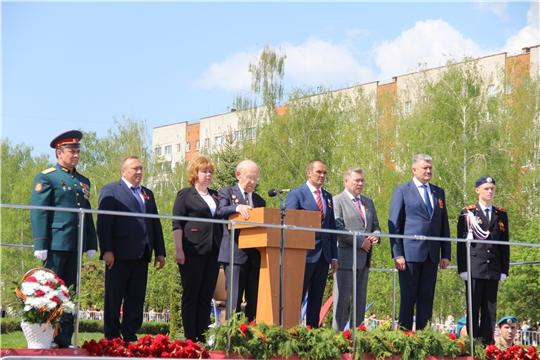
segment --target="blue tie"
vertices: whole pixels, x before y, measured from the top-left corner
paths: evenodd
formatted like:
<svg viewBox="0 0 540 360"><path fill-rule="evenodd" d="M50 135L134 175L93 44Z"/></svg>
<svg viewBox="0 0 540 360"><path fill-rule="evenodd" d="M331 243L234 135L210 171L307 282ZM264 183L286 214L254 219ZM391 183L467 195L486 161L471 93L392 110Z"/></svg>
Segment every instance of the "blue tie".
<svg viewBox="0 0 540 360"><path fill-rule="evenodd" d="M140 196L137 189L139 188L135 187L132 186L131 189L135 198L137 201L142 212L144 213L144 205Z"/></svg>
<svg viewBox="0 0 540 360"><path fill-rule="evenodd" d="M432 216L433 210L428 191L429 186L427 185L423 185L424 189L424 198L426 207L429 217L431 217Z"/></svg>

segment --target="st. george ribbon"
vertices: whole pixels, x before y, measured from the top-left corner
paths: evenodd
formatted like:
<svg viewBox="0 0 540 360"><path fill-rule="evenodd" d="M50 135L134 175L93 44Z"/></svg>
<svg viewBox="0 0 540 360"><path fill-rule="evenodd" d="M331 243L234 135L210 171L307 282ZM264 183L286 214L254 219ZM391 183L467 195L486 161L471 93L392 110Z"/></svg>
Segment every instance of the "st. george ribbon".
<svg viewBox="0 0 540 360"><path fill-rule="evenodd" d="M273 197L277 196L279 194L284 194L290 192L290 189L272 189L268 191L268 196Z"/></svg>

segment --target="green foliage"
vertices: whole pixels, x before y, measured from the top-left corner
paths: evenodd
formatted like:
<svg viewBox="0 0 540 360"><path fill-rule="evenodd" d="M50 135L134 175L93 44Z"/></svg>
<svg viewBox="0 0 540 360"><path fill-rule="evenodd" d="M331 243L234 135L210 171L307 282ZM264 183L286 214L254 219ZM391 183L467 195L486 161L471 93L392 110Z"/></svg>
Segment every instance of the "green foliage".
<svg viewBox="0 0 540 360"><path fill-rule="evenodd" d="M237 142L234 141L233 134L229 133L225 137L223 146L212 154L212 158L216 163L216 170L213 178L211 187L214 189L218 189L235 185L237 182L235 169L237 164L242 160L240 156L240 150Z"/></svg>
<svg viewBox="0 0 540 360"><path fill-rule="evenodd" d="M169 281L169 289L170 311L170 321L169 319L170 330L169 334L171 338L180 338L183 334L183 325L181 313L181 305L182 291L180 275L177 269L175 276L172 276Z"/></svg>
<svg viewBox="0 0 540 360"><path fill-rule="evenodd" d="M17 318L1 318L0 323L0 332L1 334L5 334L10 333L14 331L22 331L21 327L20 326L21 320Z"/></svg>
<svg viewBox="0 0 540 360"><path fill-rule="evenodd" d="M261 94L263 105L269 109L274 109L281 100L283 96L283 89L282 80L284 76L284 64L286 57L286 55L280 53L280 49L276 50L266 45L261 54L259 59L250 63L248 69L252 76L252 83L251 88L255 94Z"/></svg>

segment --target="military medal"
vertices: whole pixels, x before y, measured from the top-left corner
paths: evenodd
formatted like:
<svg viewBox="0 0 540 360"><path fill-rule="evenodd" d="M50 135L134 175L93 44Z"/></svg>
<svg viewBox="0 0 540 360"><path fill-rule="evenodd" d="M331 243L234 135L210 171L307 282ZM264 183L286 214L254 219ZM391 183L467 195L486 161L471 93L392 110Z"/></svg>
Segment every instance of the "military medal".
<svg viewBox="0 0 540 360"><path fill-rule="evenodd" d="M234 204L238 204L239 202L239 201L234 193L233 195L232 193L231 199L232 197L232 203Z"/></svg>
<svg viewBox="0 0 540 360"><path fill-rule="evenodd" d="M91 199L90 198L90 190L87 184L81 182L82 189L83 193L83 197L87 200Z"/></svg>
<svg viewBox="0 0 540 360"><path fill-rule="evenodd" d="M60 184L62 185L63 191L66 191L66 188L65 184L66 184L64 180L60 180Z"/></svg>

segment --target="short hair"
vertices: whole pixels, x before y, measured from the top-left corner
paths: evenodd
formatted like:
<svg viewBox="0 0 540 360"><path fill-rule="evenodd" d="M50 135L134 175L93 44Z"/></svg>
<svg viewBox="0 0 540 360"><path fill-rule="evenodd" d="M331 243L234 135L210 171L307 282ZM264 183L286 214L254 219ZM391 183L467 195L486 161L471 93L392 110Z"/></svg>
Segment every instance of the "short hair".
<svg viewBox="0 0 540 360"><path fill-rule="evenodd" d="M128 155L130 156L127 156L122 160L120 168L122 170L124 167L125 163L129 160L135 159L140 160L138 156L132 155Z"/></svg>
<svg viewBox="0 0 540 360"><path fill-rule="evenodd" d="M241 169L249 166L250 165L255 165L258 169L258 165L253 161L249 159L245 159L238 163L235 169L235 173L236 173Z"/></svg>
<svg viewBox="0 0 540 360"><path fill-rule="evenodd" d="M326 166L326 165L322 160L318 159L313 159L315 160L311 160L308 165L308 170L313 170L314 164L317 162L319 162Z"/></svg>
<svg viewBox="0 0 540 360"><path fill-rule="evenodd" d="M362 169L357 167L349 167L344 173L344 179L348 178L353 172L355 173L362 174L364 173Z"/></svg>
<svg viewBox="0 0 540 360"><path fill-rule="evenodd" d="M413 166L420 161L430 162L431 164L432 160L431 156L424 154L418 154L414 156L412 160L412 164Z"/></svg>
<svg viewBox="0 0 540 360"><path fill-rule="evenodd" d="M188 183L190 185L194 185L198 177L198 171L202 169L208 169L214 172L215 170L215 165L210 158L204 155L198 155L190 160L187 167Z"/></svg>

